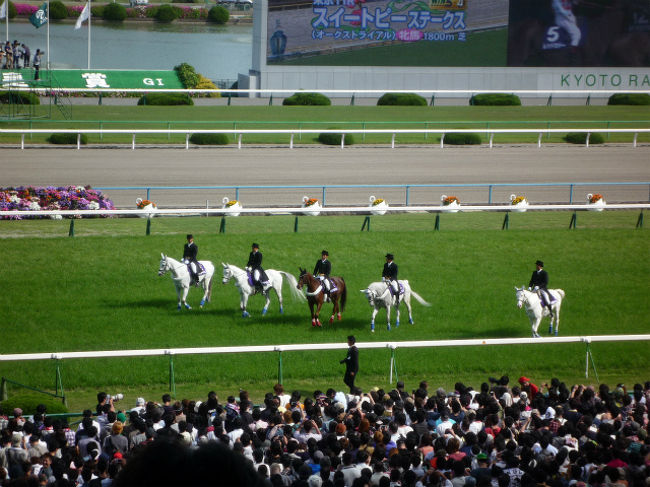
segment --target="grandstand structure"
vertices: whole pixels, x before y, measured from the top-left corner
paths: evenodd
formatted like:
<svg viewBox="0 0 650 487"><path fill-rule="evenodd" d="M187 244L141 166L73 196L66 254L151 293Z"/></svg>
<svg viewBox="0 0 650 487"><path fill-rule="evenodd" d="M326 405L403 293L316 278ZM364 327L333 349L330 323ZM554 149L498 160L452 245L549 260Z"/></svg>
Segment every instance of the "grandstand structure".
<svg viewBox="0 0 650 487"><path fill-rule="evenodd" d="M238 75L239 88L263 89L364 90L460 90L474 91L497 90L594 90L649 91L650 84L650 28L638 19L650 17L650 6L638 0L625 0L596 4L579 0L573 7L577 26L581 33L578 45L574 46L568 32L554 15L550 2L511 2L507 0L430 1L428 10L422 11L422 2L379 0L316 0L309 2L294 0L262 0L255 3L252 69L247 73ZM447 92L446 97L462 96Z"/></svg>

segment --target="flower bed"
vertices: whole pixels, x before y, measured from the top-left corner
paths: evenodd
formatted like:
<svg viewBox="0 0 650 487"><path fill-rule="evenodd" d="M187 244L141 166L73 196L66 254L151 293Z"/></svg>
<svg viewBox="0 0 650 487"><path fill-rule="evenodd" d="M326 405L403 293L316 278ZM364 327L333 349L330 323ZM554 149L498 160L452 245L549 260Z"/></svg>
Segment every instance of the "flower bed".
<svg viewBox="0 0 650 487"><path fill-rule="evenodd" d="M528 206L528 202L525 196L512 194L510 196L511 204L513 207L512 211L519 212L525 212Z"/></svg>
<svg viewBox="0 0 650 487"><path fill-rule="evenodd" d="M320 214L321 207L318 199L314 198L310 198L307 196L303 196L302 200L303 202L302 208L308 208L309 210L302 213L307 215L316 216Z"/></svg>
<svg viewBox="0 0 650 487"><path fill-rule="evenodd" d="M452 196L442 195L441 198L442 205L445 212L458 212L460 209L460 200L456 196Z"/></svg>
<svg viewBox="0 0 650 487"><path fill-rule="evenodd" d="M227 197L224 197L222 201L223 203L223 209L229 210L228 211L227 215L236 217L240 215L240 211L239 211L242 207L241 203L237 200L231 200Z"/></svg>
<svg viewBox="0 0 650 487"><path fill-rule="evenodd" d="M386 210L389 206L388 204L384 199L380 198L376 198L375 196L370 196L369 200L370 202L370 207L372 208L371 213L375 215L383 215L388 211Z"/></svg>
<svg viewBox="0 0 650 487"><path fill-rule="evenodd" d="M152 202L152 201L140 198L136 198L136 204L137 208L143 210L149 210L149 213L137 215L142 218L149 218L156 215L155 214L157 211L157 207L156 203Z"/></svg>
<svg viewBox="0 0 650 487"><path fill-rule="evenodd" d="M34 187L30 186L25 187L21 186L16 188L11 187L5 188L0 188L0 210L4 211L47 210L83 210L114 209L113 202L99 191L93 189L89 186ZM46 216L3 216L2 219L47 218ZM62 216L53 216L52 218L58 219Z"/></svg>
<svg viewBox="0 0 650 487"><path fill-rule="evenodd" d="M593 194L589 193L591 194L587 194L587 205L591 211L603 211L604 207L606 206L606 202L602 194Z"/></svg>

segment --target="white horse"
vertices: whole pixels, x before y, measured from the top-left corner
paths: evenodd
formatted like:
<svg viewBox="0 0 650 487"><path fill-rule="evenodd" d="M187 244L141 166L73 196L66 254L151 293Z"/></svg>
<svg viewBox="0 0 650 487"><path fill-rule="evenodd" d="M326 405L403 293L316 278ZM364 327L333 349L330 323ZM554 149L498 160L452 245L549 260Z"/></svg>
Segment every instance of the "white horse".
<svg viewBox="0 0 650 487"><path fill-rule="evenodd" d="M387 324L387 330L391 331L390 318L390 311L392 306L396 308L396 328L400 323L400 314L399 305L395 306L395 300L389 289L389 283L381 281L372 283L365 289L361 290L366 296L370 305L373 309L371 324L371 332L375 332L375 318L380 308L386 308ZM400 285L400 290L403 290L400 295L400 303L404 302L408 311L410 324L414 323L412 316L411 295L421 304L425 306L430 306L430 303L426 302L420 295L411 289L408 280L399 280Z"/></svg>
<svg viewBox="0 0 650 487"><path fill-rule="evenodd" d="M222 263L223 267L223 276L222 283L227 284L232 278L240 293L240 308L242 312L242 317L249 317L250 313L246 309L248 300L251 295L260 293L255 287L250 284L247 271L231 264ZM289 287L293 296L296 298L304 300L305 298L297 288L297 281L295 277L289 273L268 268L265 272L271 285L260 292L265 296L265 304L261 314L266 315L270 302L270 290L273 289L278 297L280 308L280 313L283 314L283 306L282 289L283 277L287 279L290 285Z"/></svg>
<svg viewBox="0 0 650 487"><path fill-rule="evenodd" d="M191 309L190 305L186 302L191 280L187 265L161 253L161 259L158 274L160 277L169 271L176 289L178 300L178 311L184 305L186 309ZM206 301L210 302L212 287L212 278L215 270L213 264L209 261L199 261L205 269L205 273L199 276L199 284L203 289L204 293L199 306L203 307Z"/></svg>
<svg viewBox="0 0 650 487"><path fill-rule="evenodd" d="M522 285L522 289L515 286L518 309L524 305L531 324L532 334L534 338L541 337L538 333L538 328L543 317L550 315L549 311L546 306L542 306L541 301L537 293L526 289ZM554 303L551 305L552 311L549 327L549 334L553 334L553 326L555 322L555 336L558 335L560 316L560 310L562 302L565 296L565 292L561 289L548 289L549 294L555 299Z"/></svg>

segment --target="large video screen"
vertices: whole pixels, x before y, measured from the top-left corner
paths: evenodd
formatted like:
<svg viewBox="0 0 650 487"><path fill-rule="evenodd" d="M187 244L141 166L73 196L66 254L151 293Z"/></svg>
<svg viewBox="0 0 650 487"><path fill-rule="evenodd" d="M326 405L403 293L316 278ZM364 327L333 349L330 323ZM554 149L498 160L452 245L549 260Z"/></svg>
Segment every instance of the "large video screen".
<svg viewBox="0 0 650 487"><path fill-rule="evenodd" d="M650 0L311 0L268 0L267 65L359 66L498 67L614 66L650 67Z"/></svg>

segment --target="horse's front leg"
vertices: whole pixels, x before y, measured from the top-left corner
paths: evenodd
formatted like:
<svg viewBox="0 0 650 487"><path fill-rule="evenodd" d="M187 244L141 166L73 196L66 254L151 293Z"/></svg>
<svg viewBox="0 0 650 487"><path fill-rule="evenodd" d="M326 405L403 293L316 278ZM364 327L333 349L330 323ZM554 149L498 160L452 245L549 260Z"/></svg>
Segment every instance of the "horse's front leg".
<svg viewBox="0 0 650 487"><path fill-rule="evenodd" d="M332 314L330 318L329 322L331 325L334 321L335 315L339 314L338 315L338 318L340 321L341 317L339 310L339 307L338 298L332 299L333 303L333 307Z"/></svg>
<svg viewBox="0 0 650 487"><path fill-rule="evenodd" d="M322 300L318 300L317 302L316 300L316 306L315 321L317 326L320 327L322 326L321 321L320 323L319 317L323 302Z"/></svg>
<svg viewBox="0 0 650 487"><path fill-rule="evenodd" d="M371 320L371 332L374 332L375 330L375 318L378 312L378 308L377 306L373 306L373 310Z"/></svg>
<svg viewBox="0 0 650 487"><path fill-rule="evenodd" d="M250 315L246 308L247 308L248 294L246 293L242 293L241 298L240 304L240 308L242 312L242 317L246 318L250 316Z"/></svg>
<svg viewBox="0 0 650 487"><path fill-rule="evenodd" d="M555 336L558 336L559 331L560 313L560 306L558 305L557 304L554 310L555 324Z"/></svg>
<svg viewBox="0 0 650 487"><path fill-rule="evenodd" d="M388 332L389 331L391 330L390 319L391 305L387 305L386 308L387 327Z"/></svg>
<svg viewBox="0 0 650 487"><path fill-rule="evenodd" d="M539 317L533 317L531 320L532 334L533 338L539 338L540 336L538 333L538 328L541 321L542 316L537 316Z"/></svg>
<svg viewBox="0 0 650 487"><path fill-rule="evenodd" d="M268 308L270 304L270 294L269 290L263 292L263 295L265 299L265 304L262 311L262 315L266 315L267 311L268 313Z"/></svg>
<svg viewBox="0 0 650 487"><path fill-rule="evenodd" d="M191 307L187 302L187 297L189 290L189 286L185 287L184 285L183 290L182 302L186 309L191 309Z"/></svg>
<svg viewBox="0 0 650 487"><path fill-rule="evenodd" d="M309 305L311 317L311 321L312 327L315 327L316 325L316 316L314 312L314 300L310 298L309 301Z"/></svg>
<svg viewBox="0 0 650 487"><path fill-rule="evenodd" d="M177 309L180 311L182 308L182 287L176 286L177 298Z"/></svg>

